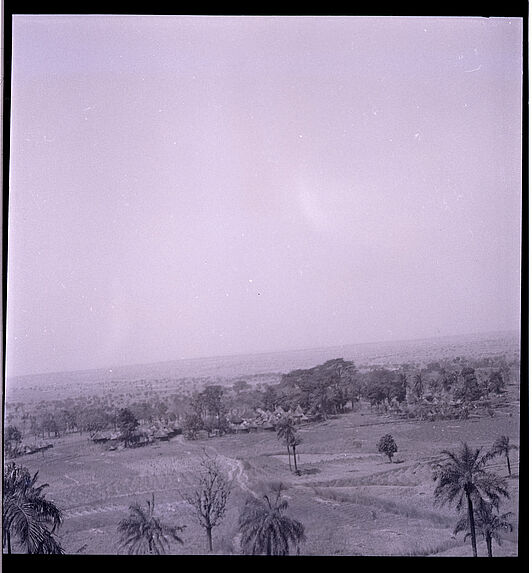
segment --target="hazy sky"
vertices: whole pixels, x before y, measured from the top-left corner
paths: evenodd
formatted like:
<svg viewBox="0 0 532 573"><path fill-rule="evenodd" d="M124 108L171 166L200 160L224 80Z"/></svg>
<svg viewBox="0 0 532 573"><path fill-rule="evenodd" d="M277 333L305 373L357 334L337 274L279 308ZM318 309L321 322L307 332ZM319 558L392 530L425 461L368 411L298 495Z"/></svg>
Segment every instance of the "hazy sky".
<svg viewBox="0 0 532 573"><path fill-rule="evenodd" d="M7 368L10 375L238 353L255 352L518 328L520 317L522 19L503 18L233 17L22 16L14 17L9 222Z"/></svg>

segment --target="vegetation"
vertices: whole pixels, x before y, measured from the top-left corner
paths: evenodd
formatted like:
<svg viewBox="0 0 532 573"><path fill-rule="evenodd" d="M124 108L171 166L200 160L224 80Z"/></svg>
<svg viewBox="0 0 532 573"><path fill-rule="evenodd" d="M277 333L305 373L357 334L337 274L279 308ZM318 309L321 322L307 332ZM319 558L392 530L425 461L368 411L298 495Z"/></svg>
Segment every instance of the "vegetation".
<svg viewBox="0 0 532 573"><path fill-rule="evenodd" d="M300 544L306 540L304 524L284 514L288 507L288 501L281 499L282 484L278 486L277 491L269 495L264 495L262 499L251 496L247 499L239 520L239 531L242 535L241 542L244 553L255 555L263 554L270 555L289 555L291 546L295 546L298 555ZM271 495L275 495L275 499L271 500Z"/></svg>
<svg viewBox="0 0 532 573"><path fill-rule="evenodd" d="M10 425L6 427L4 437L4 443L5 449L7 456L16 457L19 453L19 448L22 441L22 435L19 429L15 426Z"/></svg>
<svg viewBox="0 0 532 573"><path fill-rule="evenodd" d="M393 456L398 450L397 445L392 435L388 434L382 436L379 441L377 445L378 451L386 455L391 463Z"/></svg>
<svg viewBox="0 0 532 573"><path fill-rule="evenodd" d="M183 541L178 533L184 530L184 526L170 526L161 522L154 514L155 508L155 503L154 494L152 494L152 499L146 502L147 509L144 509L139 503L135 503L129 506L129 516L121 520L118 525L118 532L120 537L119 544L119 549L126 549L128 554L132 555L147 554L164 554L170 545L170 540L183 544Z"/></svg>
<svg viewBox="0 0 532 573"><path fill-rule="evenodd" d="M442 452L446 459L435 471L433 478L437 483L434 493L435 504L441 505L454 505L459 513L466 505L473 555L477 557L476 532L474 514L482 500L487 499L493 507L497 508L501 497L509 497L505 479L485 469L488 456L480 456L481 449L473 449L463 442L458 451L454 452L446 450Z"/></svg>
<svg viewBox="0 0 532 573"><path fill-rule="evenodd" d="M128 408L125 408L120 411L118 418L118 424L121 434L120 438L124 443L125 447L128 447L135 443L138 439L138 435L136 431L139 424L138 420Z"/></svg>
<svg viewBox="0 0 532 573"><path fill-rule="evenodd" d="M128 447L138 445L139 438L134 419L141 425L178 423L187 438L196 438L202 429L212 436L232 431L229 420L236 411L237 417L248 416L260 407L272 413L278 406L287 411L298 406L313 420L337 415L346 411L349 404L352 410L362 398L378 409L410 418L425 420L444 419L465 419L474 407L486 400L485 412L493 416L493 409L487 400L504 400L505 388L519 368L518 357L514 361L503 354L479 358L458 356L422 366L406 363L390 368L382 366L355 367L354 363L341 358L333 359L312 368L295 370L283 375L271 373L238 378L231 387L208 383L207 379L187 379L186 383L197 390L174 390L164 395L154 391L147 381L140 381L144 389L140 398L132 393L94 395L36 402L31 405L20 403L6 403L6 427L14 426L26 439L56 438L69 433L89 434L92 438L102 432L122 430L123 444ZM6 453L16 455L24 446L15 435L6 445ZM253 385L247 381L264 380L269 382ZM120 418L127 409L129 420Z"/></svg>
<svg viewBox="0 0 532 573"><path fill-rule="evenodd" d="M191 412L186 414L183 423L183 433L187 439L195 439L204 426L200 416L196 412Z"/></svg>
<svg viewBox="0 0 532 573"><path fill-rule="evenodd" d="M513 432L513 422L496 410L507 404L517 366L499 355L478 359L457 357L436 362L357 364L338 358L310 368L262 378L238 378L218 384L220 377L201 380L187 391L171 389L164 395L144 386L138 393L111 394L34 403L33 409L21 404L10 404L6 417L5 454L16 456L33 452L23 441L33 438L37 452L46 434L52 439L71 433L85 434L96 442L109 441L110 450L133 447L168 437L166 430L181 429L188 439L212 437L228 433L275 430L279 441L286 447L290 469L298 474L297 447L301 442L300 424L324 421L304 426L310 475L327 469L314 492L321 500L312 523L313 535L308 551L315 552L314 541L331 522L321 521L322 514L334 520L341 505L355 504L362 519L385 520L387 514L431 522L439 529L455 525L451 517L427 508L422 498L404 499L366 496L353 492L353 484L391 485L421 484L426 475L426 456L396 469L371 473L374 462L375 425L403 419L434 420L478 418L489 415L496 418L486 434L479 433L491 420L482 420L480 424L440 424L387 426L394 435L411 435L411 428L423 428L447 445L466 427L472 429L472 440L490 441L501 432ZM155 453L127 451L116 454L132 472L127 478L109 475L109 497L133 492L159 491L170 474L195 476L190 489L184 496L202 530L197 543L203 544L205 530L208 551L213 552L213 531L216 527L219 549L231 546L235 514L227 510L232 485L221 462L204 454L199 470L174 466L195 464L200 446L177 441ZM464 444L455 452L443 451L444 461L435 471L434 503L453 506L461 515L454 532L464 532L477 556L477 536L482 535L491 557L493 541L502 542L501 531L511 531L510 512L499 514L499 501L509 496L505 479L489 471L486 461L500 455L506 457L509 477L512 473L509 454L515 448L507 435L500 435L486 455ZM11 464L11 477L4 472L3 548L40 553L63 553L55 533L63 518L61 511L28 509L44 500L41 490L47 486L36 486L37 475L17 473ZM288 505L280 487L260 498L255 492L246 500L238 520L242 551L252 554L283 555L298 553L306 535L302 524L287 514ZM149 502L129 506L129 516L118 524L120 550L135 554L161 554L169 551L171 542L183 543L179 533L185 528L163 524L155 515L154 495ZM226 455L229 466L238 458L231 448L247 448L237 454L248 474L249 481L240 483L244 491L250 491L255 479L272 478L281 465L276 455L275 433L246 438L228 437L212 445ZM83 498L85 482L73 487L82 470L65 470L65 506L72 510ZM381 437L376 448L392 462L398 447L391 433ZM293 480L297 488L294 500L301 515L312 506L302 500L309 483ZM435 544L428 536L422 554L441 551L445 544ZM403 538L387 549L404 554ZM356 416L341 420L347 410L360 410L360 425ZM354 472L349 459L362 460L357 475L341 472ZM356 419L356 441L346 429ZM264 457L248 448L269 447ZM176 465L176 450L188 453ZM89 451L97 458L102 453L93 446ZM172 462L163 461L159 456L173 455ZM241 468L230 468L240 480ZM331 450L330 435L339 440ZM451 549L462 541L446 541ZM114 453L105 459L113 464ZM151 440L142 440L148 430ZM80 503L79 516L86 511Z"/></svg>
<svg viewBox="0 0 532 573"><path fill-rule="evenodd" d="M359 394L359 389L356 370L353 363L340 358L328 361L321 365L305 370L295 370L283 376L279 385L274 388L274 397L268 396L269 402L287 409L294 408L298 405L311 414L316 414L324 418L343 412L349 400L356 400Z"/></svg>
<svg viewBox="0 0 532 573"><path fill-rule="evenodd" d="M231 485L225 476L216 458L211 458L204 454L200 462L196 486L191 494L184 494L183 497L192 508L199 524L206 532L209 553L213 551L212 532L213 528L219 525L225 516L228 497L229 497L231 489Z"/></svg>
<svg viewBox="0 0 532 573"><path fill-rule="evenodd" d="M508 476L511 477L511 468L509 456L511 450L518 450L517 446L510 443L509 437L504 435L500 435L494 443L489 454L488 454L490 458L501 455L505 456L507 464Z"/></svg>
<svg viewBox="0 0 532 573"><path fill-rule="evenodd" d="M295 471L297 472L296 448L301 442L295 423L292 417L288 416L283 416L276 425L277 438L285 443L287 450L290 469L292 469L291 458L293 454ZM290 448L292 448L292 455L290 449Z"/></svg>
<svg viewBox="0 0 532 573"><path fill-rule="evenodd" d="M3 547L7 549L8 555L12 550L13 537L27 553L36 554L62 554L64 551L54 534L57 528L61 525L63 518L61 510L51 501L46 499L43 491L49 484L37 485L38 471L32 477L27 468L11 463L4 468L3 487L3 508L2 521Z"/></svg>
<svg viewBox="0 0 532 573"><path fill-rule="evenodd" d="M292 450L294 462L294 470L297 475L300 475L300 473L297 466L297 460L296 447L302 443L302 439L300 435L296 433L296 434L292 439L290 443Z"/></svg>
<svg viewBox="0 0 532 573"><path fill-rule="evenodd" d="M481 499L478 506L474 512L475 530L479 532L484 538L486 542L488 557L493 557L492 543L494 539L500 547L502 544L501 531L513 531L513 525L509 521L509 516L513 514L509 512L502 514L495 513L493 505L483 502ZM463 531L466 531L465 539L471 535L469 528L469 516L465 513L458 521L453 534Z"/></svg>

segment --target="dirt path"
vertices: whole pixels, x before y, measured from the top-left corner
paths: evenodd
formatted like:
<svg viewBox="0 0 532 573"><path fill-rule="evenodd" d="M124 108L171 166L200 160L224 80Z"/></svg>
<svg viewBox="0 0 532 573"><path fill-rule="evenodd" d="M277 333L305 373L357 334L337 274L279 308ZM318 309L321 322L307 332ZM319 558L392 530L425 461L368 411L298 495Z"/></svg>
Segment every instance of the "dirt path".
<svg viewBox="0 0 532 573"><path fill-rule="evenodd" d="M236 484L245 492L256 497L256 493L248 487L248 477L245 471L244 466L242 461L236 458L229 457L219 453L214 446L208 446L212 451L214 455L229 467L229 481Z"/></svg>
<svg viewBox="0 0 532 573"><path fill-rule="evenodd" d="M249 488L247 484L248 478L245 472L242 461L234 458L224 457L224 461L229 465L230 469L230 479L233 483L236 482L241 489L246 492L254 496L256 496L255 492Z"/></svg>

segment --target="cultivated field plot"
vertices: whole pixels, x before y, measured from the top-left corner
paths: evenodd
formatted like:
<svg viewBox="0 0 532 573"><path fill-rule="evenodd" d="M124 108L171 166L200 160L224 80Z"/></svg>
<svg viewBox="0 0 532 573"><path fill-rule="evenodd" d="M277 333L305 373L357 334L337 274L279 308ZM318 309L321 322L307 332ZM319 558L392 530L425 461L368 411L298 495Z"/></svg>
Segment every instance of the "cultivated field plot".
<svg viewBox="0 0 532 573"><path fill-rule="evenodd" d="M225 520L213 532L215 553L234 553L239 551L237 520L247 495L262 491L271 483L284 482L292 516L305 524L307 540L301 547L301 553L311 555L407 555L470 556L471 549L463 534L451 535L457 518L453 510L434 507L431 465L437 462L443 449L453 449L465 438L472 446L488 448L499 434L507 434L514 443L518 443L519 419L514 407L499 412L492 418L432 422L400 421L372 412L369 407L301 428L302 443L298 448L299 477L289 471L287 456L273 432L261 432L202 440L188 441L179 436L165 443L143 448L107 451L84 438L69 436L57 440L54 448L43 455L25 456L18 460L32 471L39 470L39 479L50 484L48 494L66 513L59 537L67 553L117 553L117 523L127 515L128 505L134 501L144 503L154 492L158 514L168 523L187 526L183 533L183 545L173 544L170 552L178 554L206 553L205 536L182 497L193 482L195 471L202 452L218 455L233 484ZM513 478L509 480L510 500L502 504L501 511L513 511L517 523L518 507L518 455L512 451ZM393 464L376 452L376 443L383 433L392 433L399 447ZM494 555L517 555L517 532L503 534L503 546L494 545ZM491 462L492 469L501 475L505 474L505 461L499 457ZM486 549L479 540L479 554L484 556Z"/></svg>

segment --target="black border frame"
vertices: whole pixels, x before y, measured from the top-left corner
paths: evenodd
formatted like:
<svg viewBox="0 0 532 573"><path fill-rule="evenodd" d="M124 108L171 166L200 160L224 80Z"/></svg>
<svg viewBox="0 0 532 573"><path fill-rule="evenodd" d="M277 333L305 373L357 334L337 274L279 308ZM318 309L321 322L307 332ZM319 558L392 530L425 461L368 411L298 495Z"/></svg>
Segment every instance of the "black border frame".
<svg viewBox="0 0 532 573"><path fill-rule="evenodd" d="M496 5L481 0L466 0L441 4L409 2L381 3L361 1L338 8L328 4L321 10L314 4L307 4L300 10L285 4L268 3L264 6L244 4L223 5L223 10L213 10L211 6L187 5L153 1L148 4L118 1L102 2L98 0L70 3L57 0L2 0L2 151L2 297L1 305L3 330L1 351L2 365L2 461L3 453L6 324L9 185L11 96L12 18L13 14L125 14L144 15L189 14L194 15L369 16L480 17L515 17L523 19L522 160L521 301L521 348L520 399L527 406L520 419L520 453L520 486L518 546L518 557L502 557L492 560L480 556L475 563L469 558L433 558L428 564L425 558L393 557L353 557L299 556L296 562L286 562L291 557L209 556L158 556L156 564L163 567L185 566L222 567L245 571L258 567L292 568L327 567L329 562L339 568L373 566L414 570L458 568L468 570L475 564L485 570L500 569L507 565L515 567L529 564L529 502L528 495L529 475L529 354L529 252L528 201L529 179L529 120L528 23L529 3L525 0L507 0ZM69 571L78 566L99 567L146 567L149 556L66 555L62 556L3 555L1 567L8 571L34 567L42 571Z"/></svg>

